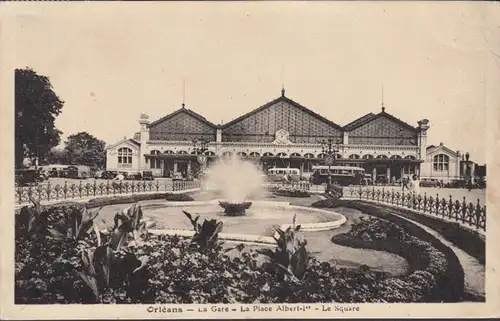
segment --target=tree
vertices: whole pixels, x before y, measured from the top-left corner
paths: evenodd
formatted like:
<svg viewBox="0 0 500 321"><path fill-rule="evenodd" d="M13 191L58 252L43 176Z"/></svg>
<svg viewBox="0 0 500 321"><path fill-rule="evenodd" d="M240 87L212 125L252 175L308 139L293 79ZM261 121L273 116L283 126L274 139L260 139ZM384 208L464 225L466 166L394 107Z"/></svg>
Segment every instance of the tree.
<svg viewBox="0 0 500 321"><path fill-rule="evenodd" d="M62 165L68 164L67 155L66 151L62 149L59 149L55 148L51 150L47 153L47 154L44 161L44 164L64 164Z"/></svg>
<svg viewBox="0 0 500 321"><path fill-rule="evenodd" d="M69 164L78 165L85 165L93 167L102 168L105 166L106 157L105 146L105 142L86 132L79 132L79 133L69 136L64 149Z"/></svg>
<svg viewBox="0 0 500 321"><path fill-rule="evenodd" d="M15 164L16 168L21 168L25 157L29 157L42 158L55 146L59 145L61 132L54 125L55 117L59 115L64 104L53 90L53 88L48 77L40 75L30 68L15 70Z"/></svg>

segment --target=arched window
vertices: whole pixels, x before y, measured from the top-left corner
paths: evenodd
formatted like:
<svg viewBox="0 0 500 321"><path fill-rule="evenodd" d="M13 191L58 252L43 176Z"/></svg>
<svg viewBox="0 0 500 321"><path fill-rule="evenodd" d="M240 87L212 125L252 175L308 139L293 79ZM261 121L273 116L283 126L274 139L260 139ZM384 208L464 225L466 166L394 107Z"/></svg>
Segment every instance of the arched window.
<svg viewBox="0 0 500 321"><path fill-rule="evenodd" d="M417 159L416 158L416 157L412 155L407 155L409 156L405 156L404 159L413 160Z"/></svg>
<svg viewBox="0 0 500 321"><path fill-rule="evenodd" d="M351 154L350 156L349 154L349 159L360 159L360 156L357 154Z"/></svg>
<svg viewBox="0 0 500 321"><path fill-rule="evenodd" d="M160 160L156 158L151 158L150 164L150 168L153 169L159 169L160 167ZM161 152L157 150L153 150L152 152L151 150L151 155L159 155L160 153Z"/></svg>
<svg viewBox="0 0 500 321"><path fill-rule="evenodd" d="M237 156L242 157L247 157L247 154L244 152L237 152Z"/></svg>
<svg viewBox="0 0 500 321"><path fill-rule="evenodd" d="M449 156L448 156L444 154L438 154L433 157L433 166L435 171L448 171L449 167Z"/></svg>
<svg viewBox="0 0 500 321"><path fill-rule="evenodd" d="M373 159L373 155L367 154L365 156L364 154L362 158L365 159Z"/></svg>
<svg viewBox="0 0 500 321"><path fill-rule="evenodd" d="M394 159L400 159L403 158L399 155L393 155L389 158Z"/></svg>
<svg viewBox="0 0 500 321"><path fill-rule="evenodd" d="M307 153L303 156L306 158L314 158L314 154L310 153Z"/></svg>
<svg viewBox="0 0 500 321"><path fill-rule="evenodd" d="M293 153L289 156L292 157L300 157L302 156L298 153Z"/></svg>
<svg viewBox="0 0 500 321"><path fill-rule="evenodd" d="M275 156L273 154L269 152L266 152L262 155L265 156L270 157Z"/></svg>
<svg viewBox="0 0 500 321"><path fill-rule="evenodd" d="M206 151L204 154L207 156L216 156L215 152L211 151Z"/></svg>
<svg viewBox="0 0 500 321"><path fill-rule="evenodd" d="M280 153L279 154L278 152L277 157L282 158L287 157L287 154L282 152Z"/></svg>
<svg viewBox="0 0 500 321"><path fill-rule="evenodd" d="M317 159L318 158L322 159L326 157L327 156L323 153L321 153L317 155Z"/></svg>
<svg viewBox="0 0 500 321"><path fill-rule="evenodd" d="M126 147L121 147L123 148L118 149L118 167L123 168L131 168L132 166L132 151L131 149Z"/></svg>
<svg viewBox="0 0 500 321"><path fill-rule="evenodd" d="M386 159L389 158L385 155L379 155L378 154L377 159Z"/></svg>
<svg viewBox="0 0 500 321"><path fill-rule="evenodd" d="M260 153L256 152L251 152L250 155L250 157L260 157Z"/></svg>

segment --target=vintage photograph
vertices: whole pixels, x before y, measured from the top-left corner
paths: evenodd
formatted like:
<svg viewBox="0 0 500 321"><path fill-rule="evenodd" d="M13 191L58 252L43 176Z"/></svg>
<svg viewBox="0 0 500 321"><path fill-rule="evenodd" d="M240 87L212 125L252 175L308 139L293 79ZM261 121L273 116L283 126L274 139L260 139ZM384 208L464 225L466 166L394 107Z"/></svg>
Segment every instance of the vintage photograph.
<svg viewBox="0 0 500 321"><path fill-rule="evenodd" d="M499 85L487 80L498 66L499 30L485 14L489 3L344 3L172 2L139 8L138 4L110 7L82 6L73 11L61 7L43 11L32 6L16 14L11 27L11 76L14 100L13 149L14 191L14 301L15 305L90 304L139 304L174 311L177 304L270 304L455 303L486 302L487 162L486 137L488 95Z"/></svg>

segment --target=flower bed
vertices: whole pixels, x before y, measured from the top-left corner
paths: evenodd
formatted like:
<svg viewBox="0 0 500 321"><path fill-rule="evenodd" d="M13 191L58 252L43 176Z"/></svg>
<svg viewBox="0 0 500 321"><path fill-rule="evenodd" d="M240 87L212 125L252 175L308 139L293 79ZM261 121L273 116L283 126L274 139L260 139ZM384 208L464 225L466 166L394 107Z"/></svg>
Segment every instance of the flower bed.
<svg viewBox="0 0 500 321"><path fill-rule="evenodd" d="M443 220L436 217L418 214L410 210L398 209L397 211L398 215L405 217L431 228L436 231L456 246L478 260L481 264L485 265L485 240L480 235L469 230L461 227L460 224ZM367 207L369 203L360 201L358 202L354 202L350 200L338 200L329 198L329 199L320 200L312 204L313 207L324 208L333 208L341 206L346 207L354 206L352 204L366 204Z"/></svg>
<svg viewBox="0 0 500 321"><path fill-rule="evenodd" d="M222 222L215 220L198 221L199 217L185 212L195 231L193 238L157 235L148 232L142 219L142 211L139 205L134 205L116 214L114 227L104 233L95 228L93 221L98 215L98 211L72 205L48 208L43 208L38 205L33 209L24 208L16 218L16 253L15 296L17 304L78 303L287 303L339 302L353 303L366 302L417 302L440 299L431 295L437 272L431 269L416 272L404 279L392 277L385 273L371 271L367 266L356 269L339 268L309 257L304 239L296 235L301 227L294 224L284 231L279 229L276 251L266 250L245 252L242 245L230 250L222 247L217 236L222 230ZM420 288L407 289L407 284L420 284ZM261 255L268 257L268 261L263 261Z"/></svg>
<svg viewBox="0 0 500 321"><path fill-rule="evenodd" d="M347 234L337 236L332 240L337 243L353 247L366 248L391 252L400 255L408 260L410 267L414 274L422 276L421 272L431 273L435 280L435 284L431 300L457 301L463 296L464 286L464 272L458 259L452 250L422 228L402 218L392 215L389 210L385 211L384 208L360 201L351 201L331 199L314 202L313 207L327 207L332 208L341 206L359 210L364 213L383 219L382 223L368 223L369 221L354 226L354 230ZM370 236L364 240L357 233L361 229Z"/></svg>
<svg viewBox="0 0 500 321"><path fill-rule="evenodd" d="M118 204L135 203L139 201L165 199L168 201L193 201L194 199L189 195L184 193L180 194L174 193L155 193L151 194L143 194L124 196L105 197L92 199L86 203L87 208L93 208L98 207Z"/></svg>
<svg viewBox="0 0 500 321"><path fill-rule="evenodd" d="M399 280L401 287L404 291L400 294L393 290L394 300L399 296L405 296L412 295L414 301L426 301L430 300L439 302L443 296L442 290L449 290L444 283L448 281L447 275L448 271L448 265L445 255L430 244L406 233L404 229L388 221L371 217L370 219L363 219L354 223L348 233L336 235L331 240L340 245L359 248L366 248L381 251L385 251L397 254L407 259L411 269L409 275Z"/></svg>
<svg viewBox="0 0 500 321"><path fill-rule="evenodd" d="M288 197L306 198L311 196L309 195L311 195L309 191L293 188L292 188L285 186L277 186L270 188L270 189L274 195Z"/></svg>

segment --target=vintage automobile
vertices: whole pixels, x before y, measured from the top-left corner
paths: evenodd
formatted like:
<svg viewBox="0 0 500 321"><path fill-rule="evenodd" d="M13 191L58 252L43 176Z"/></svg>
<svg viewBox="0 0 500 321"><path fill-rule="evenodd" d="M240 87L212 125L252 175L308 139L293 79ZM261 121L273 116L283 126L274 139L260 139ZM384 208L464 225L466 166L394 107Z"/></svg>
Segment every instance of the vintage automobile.
<svg viewBox="0 0 500 321"><path fill-rule="evenodd" d="M24 186L36 184L43 182L45 177L44 176L39 170L35 169L22 169L20 170L16 170L15 173L15 179L16 185L20 186Z"/></svg>
<svg viewBox="0 0 500 321"><path fill-rule="evenodd" d="M116 171L104 171L101 175L101 179L114 179L118 174L118 172Z"/></svg>
<svg viewBox="0 0 500 321"><path fill-rule="evenodd" d="M151 171L143 171L142 176L142 180L151 180L151 181L155 179L153 175L153 172Z"/></svg>
<svg viewBox="0 0 500 321"><path fill-rule="evenodd" d="M140 173L133 173L125 175L125 179L128 180L141 180L142 178L142 174Z"/></svg>
<svg viewBox="0 0 500 321"><path fill-rule="evenodd" d="M186 179L182 173L180 172L174 172L172 175L172 181L185 181Z"/></svg>

